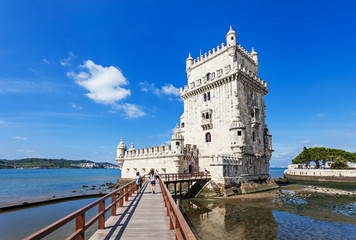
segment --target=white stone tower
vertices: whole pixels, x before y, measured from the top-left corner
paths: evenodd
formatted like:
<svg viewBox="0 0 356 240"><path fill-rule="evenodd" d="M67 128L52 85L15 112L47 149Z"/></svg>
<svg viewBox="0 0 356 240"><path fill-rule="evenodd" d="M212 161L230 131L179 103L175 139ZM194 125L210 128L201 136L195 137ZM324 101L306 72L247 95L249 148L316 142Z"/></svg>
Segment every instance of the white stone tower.
<svg viewBox="0 0 356 240"><path fill-rule="evenodd" d="M196 144L199 150L199 169L209 168L216 181L226 186L241 182L255 180L264 180L269 178L269 161L272 153L271 136L265 123L265 113L264 96L268 93L267 84L258 77L258 54L254 50L250 53L237 43L236 33L231 27L226 36L226 44L222 44L208 53L200 56L196 60L192 59L190 53L187 62L186 68L188 83L181 91L181 96L184 101L184 112L181 117L181 131L187 144Z"/></svg>

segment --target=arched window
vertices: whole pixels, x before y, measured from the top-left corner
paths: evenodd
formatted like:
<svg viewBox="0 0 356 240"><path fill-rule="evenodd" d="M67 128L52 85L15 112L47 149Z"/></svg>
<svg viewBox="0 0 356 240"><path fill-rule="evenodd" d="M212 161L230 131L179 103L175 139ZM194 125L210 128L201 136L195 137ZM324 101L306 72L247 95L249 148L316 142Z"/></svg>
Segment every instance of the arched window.
<svg viewBox="0 0 356 240"><path fill-rule="evenodd" d="M206 113L206 119L209 119L210 115L209 117L209 113Z"/></svg>
<svg viewBox="0 0 356 240"><path fill-rule="evenodd" d="M206 133L205 138L206 143L207 142L211 142L211 135L208 131L208 133Z"/></svg>
<svg viewBox="0 0 356 240"><path fill-rule="evenodd" d="M207 99L209 102L210 98L210 92L208 92L207 95Z"/></svg>
<svg viewBox="0 0 356 240"><path fill-rule="evenodd" d="M206 80L209 81L210 79L210 74L209 72L206 76Z"/></svg>
<svg viewBox="0 0 356 240"><path fill-rule="evenodd" d="M204 94L204 101L207 101L207 96L208 95Z"/></svg>

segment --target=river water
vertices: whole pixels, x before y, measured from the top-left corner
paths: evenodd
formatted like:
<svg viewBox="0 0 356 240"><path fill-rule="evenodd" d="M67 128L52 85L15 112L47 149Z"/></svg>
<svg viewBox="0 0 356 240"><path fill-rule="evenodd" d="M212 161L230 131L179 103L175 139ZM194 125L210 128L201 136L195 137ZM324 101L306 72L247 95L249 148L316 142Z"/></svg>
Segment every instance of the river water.
<svg viewBox="0 0 356 240"><path fill-rule="evenodd" d="M73 195L82 195L96 193L100 191L100 185L109 182L116 182L121 175L121 170L117 169L0 169L0 207L17 203L28 202L45 199L65 197ZM95 186L96 190L91 190L93 186ZM89 187L82 187L85 185Z"/></svg>
<svg viewBox="0 0 356 240"><path fill-rule="evenodd" d="M356 189L356 185L331 184L310 183L301 182L285 186L280 189L262 193L242 196L216 199L199 199L183 200L180 205L193 230L199 239L323 239L356 239ZM54 171L46 170L35 170L32 176L21 173L23 177L4 177L3 172L0 172L0 202L4 197L8 200L16 196L16 191L21 191L27 199L33 196L68 194L74 189L82 189L82 185L98 185L108 182L116 182L120 175L119 170L111 169L59 169ZM20 239L40 229L95 200L95 198L56 203L12 211L0 211L0 240L15 240ZM314 186L329 189L341 189L354 192L355 195L317 194L303 189ZM63 239L73 231L74 227L72 222L45 239ZM270 169L272 178L282 177L284 169ZM88 212L86 218L90 219L97 211L97 207ZM93 228L87 233L86 240L95 229L96 223ZM57 185L55 192L51 192L53 184ZM31 192L30 189L34 182L36 184ZM51 179L52 175L56 180ZM13 182L8 178L13 178Z"/></svg>

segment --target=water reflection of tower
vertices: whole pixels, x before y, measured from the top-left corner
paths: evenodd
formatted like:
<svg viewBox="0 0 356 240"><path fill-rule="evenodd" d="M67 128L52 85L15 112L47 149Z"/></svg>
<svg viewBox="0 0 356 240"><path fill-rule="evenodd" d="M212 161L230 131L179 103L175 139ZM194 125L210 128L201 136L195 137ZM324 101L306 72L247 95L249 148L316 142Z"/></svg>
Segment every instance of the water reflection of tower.
<svg viewBox="0 0 356 240"><path fill-rule="evenodd" d="M202 239L277 239L277 230L278 226L270 208L266 208L254 206L248 206L245 201L242 205L240 201L210 200L185 200L182 205L182 209L197 233Z"/></svg>

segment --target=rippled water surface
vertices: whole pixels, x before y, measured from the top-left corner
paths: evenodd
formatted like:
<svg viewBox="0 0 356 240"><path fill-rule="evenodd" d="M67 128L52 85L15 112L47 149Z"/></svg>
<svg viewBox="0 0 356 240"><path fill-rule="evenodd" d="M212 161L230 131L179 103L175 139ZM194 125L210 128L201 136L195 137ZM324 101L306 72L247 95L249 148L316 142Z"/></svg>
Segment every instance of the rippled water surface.
<svg viewBox="0 0 356 240"><path fill-rule="evenodd" d="M194 199L181 201L181 209L189 221L194 231L200 239L302 239L356 239L356 195L321 194L312 192L303 191L303 185L291 185L278 190L262 193L255 197L232 197L224 199Z"/></svg>

